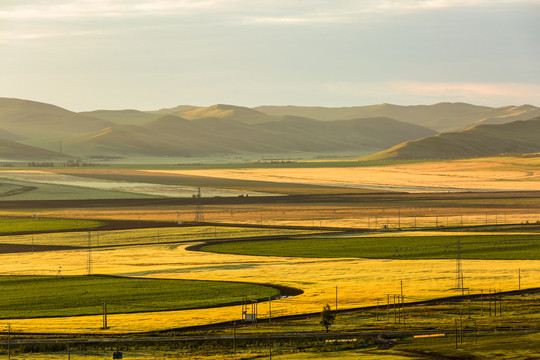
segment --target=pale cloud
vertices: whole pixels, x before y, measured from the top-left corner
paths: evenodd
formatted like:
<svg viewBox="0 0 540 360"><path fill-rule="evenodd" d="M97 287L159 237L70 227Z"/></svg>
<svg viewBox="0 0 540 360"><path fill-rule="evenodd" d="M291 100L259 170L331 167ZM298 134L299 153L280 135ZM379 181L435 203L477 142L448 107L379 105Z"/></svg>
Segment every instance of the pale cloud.
<svg viewBox="0 0 540 360"><path fill-rule="evenodd" d="M400 97L405 99L409 98L424 99L423 103L429 103L443 101L458 101L496 106L510 103L521 104L526 103L537 104L540 97L540 85L525 83L479 83L457 82L425 82L403 81L388 81L384 82L359 83L341 82L324 84L325 90L331 93L359 99L366 98L372 98L374 94L384 99Z"/></svg>
<svg viewBox="0 0 540 360"><path fill-rule="evenodd" d="M540 85L535 84L513 83L453 83L445 82L437 83L407 82L396 82L389 85L394 89L401 92L417 95L426 95L454 97L459 96L478 96L499 98L523 98L528 96L536 98L540 98Z"/></svg>
<svg viewBox="0 0 540 360"><path fill-rule="evenodd" d="M149 0L145 1L123 0L74 0L59 2L22 1L10 6L0 5L0 18L13 19L21 19L66 18L125 16L157 14L159 15L175 13L192 12L198 12L202 10L215 8L220 1L198 0L170 1Z"/></svg>
<svg viewBox="0 0 540 360"><path fill-rule="evenodd" d="M382 13L428 9L506 4L534 3L534 0L371 0L360 1L340 0L331 1L313 0L301 0L282 2L278 2L266 0L252 0L248 2L241 0L77 0L51 1L30 0L12 1L7 0L0 3L0 18L15 20L53 18L126 16L200 14L218 12L224 12L237 14L239 19L245 16L253 22L280 22L297 22L301 19L305 22L321 20L326 21L347 21L359 15L369 13Z"/></svg>

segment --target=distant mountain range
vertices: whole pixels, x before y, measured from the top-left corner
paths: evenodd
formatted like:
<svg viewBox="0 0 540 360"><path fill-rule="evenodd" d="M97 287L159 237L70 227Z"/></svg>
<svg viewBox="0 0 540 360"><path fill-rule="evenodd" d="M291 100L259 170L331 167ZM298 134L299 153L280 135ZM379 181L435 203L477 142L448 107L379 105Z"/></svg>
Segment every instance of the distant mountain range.
<svg viewBox="0 0 540 360"><path fill-rule="evenodd" d="M284 106L263 106L255 108L260 111L273 116L288 115L302 116L322 120L328 120L373 117L388 117L398 120L430 128L439 132L461 130L479 124L498 124L521 120L526 120L540 116L540 108L529 105L515 106L509 106L494 108L461 103L441 103L433 105L401 106L389 104L385 104L366 106L335 108Z"/></svg>
<svg viewBox="0 0 540 360"><path fill-rule="evenodd" d="M264 106L252 108L221 104L205 107L186 105L153 111L125 110L100 110L77 113L53 105L18 99L0 98L0 160L63 160L67 158L104 156L137 157L204 157L241 154L283 154L306 153L326 155L344 153L378 153L373 158L418 158L441 157L437 149L456 157L477 156L491 153L510 152L537 152L532 134L536 134L531 127L522 125L514 120L526 120L540 116L540 109L530 105L491 108L459 103L444 103L427 106L401 106L385 104L359 107L335 108L279 106ZM472 127L468 130L454 133L437 134L440 130ZM477 144L467 149L468 142ZM477 124L505 124L486 126ZM477 143L482 138L482 147Z"/></svg>

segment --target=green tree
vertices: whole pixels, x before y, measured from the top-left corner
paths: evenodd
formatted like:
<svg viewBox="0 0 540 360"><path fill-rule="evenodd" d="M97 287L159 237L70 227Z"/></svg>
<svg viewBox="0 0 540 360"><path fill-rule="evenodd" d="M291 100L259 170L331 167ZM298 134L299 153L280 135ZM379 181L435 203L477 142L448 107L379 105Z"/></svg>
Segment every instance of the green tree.
<svg viewBox="0 0 540 360"><path fill-rule="evenodd" d="M332 324L333 324L336 317L336 316L335 312L331 310L330 305L326 304L323 308L321 315L320 323L325 329L328 334L329 329Z"/></svg>

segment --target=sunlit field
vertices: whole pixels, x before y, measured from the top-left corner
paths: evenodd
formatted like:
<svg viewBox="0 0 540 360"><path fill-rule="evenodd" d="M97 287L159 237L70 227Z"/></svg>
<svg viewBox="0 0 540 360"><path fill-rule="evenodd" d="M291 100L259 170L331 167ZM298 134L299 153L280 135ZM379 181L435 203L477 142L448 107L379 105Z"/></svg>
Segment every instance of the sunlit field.
<svg viewBox="0 0 540 360"><path fill-rule="evenodd" d="M145 244L174 243L201 240L247 238L261 236L275 236L317 234L319 230L268 229L208 226L194 226L192 227L173 227L107 231L93 231L16 235L5 237L0 237L0 244L44 245L82 247L98 247Z"/></svg>
<svg viewBox="0 0 540 360"><path fill-rule="evenodd" d="M22 218L14 218L10 217L6 218L0 218L0 233L32 232L65 230L68 229L77 229L94 228L103 224L97 221L69 219L57 219L39 218L35 216L34 217ZM2 239L0 236L0 243Z"/></svg>
<svg viewBox="0 0 540 360"><path fill-rule="evenodd" d="M456 290L455 237L442 258L435 259L429 254L407 258L403 256L423 235L452 237L445 231L463 226L484 226L475 230L482 233L452 233L453 237L495 234L490 225L508 225L505 235L529 233L531 242L538 237L537 223L540 219L540 200L532 193L510 191L517 190L540 190L539 159L494 158L462 161L434 162L370 167L254 169L173 170L140 171L130 170L84 171L84 176L77 176L75 169L68 174L52 173L12 173L3 177L10 181L57 187L54 194L74 188L123 194L119 200L132 193L137 199L133 206L74 203L73 209L46 202L22 206L25 202L3 207L0 215L7 216L65 218L98 221L112 219L169 221L173 223L193 221L203 211L205 221L219 223L257 224L271 227L256 229L212 226L139 229L115 231L78 231L54 234L36 234L7 236L0 239L1 244L50 245L92 247L91 252L86 249L0 254L0 275L41 275L58 276L98 274L165 279L232 281L288 286L304 290L300 296L261 302L258 306L259 318L274 317L307 313L319 313L326 303L335 308L336 296L339 310L379 304L390 294L399 294L402 286L406 302L463 294L463 290ZM101 315L39 319L10 319L14 331L54 333L92 333L109 334L153 331L220 322L238 321L241 317L241 306L226 306L220 308L109 314L109 330L100 330ZM389 243L374 259L366 259L343 244L345 251L334 252L321 246L333 258L323 258L316 254L294 253L295 243L286 243L290 252L260 254L255 245L242 242L246 255L219 254L185 250L188 246L207 240L250 237L315 234L327 227L346 227L357 229L359 236L366 228L377 232L367 234L374 246ZM463 258L464 286L473 294L494 289L505 291L540 286L540 264L535 257L520 257L518 253L529 250L518 248L512 258L500 253L488 243L486 253L500 255L496 261L490 256ZM191 196L197 182L204 180L201 203L186 201L176 203L146 202L138 196ZM430 233L410 231L411 239L391 239L397 229L418 230L428 228ZM303 225L313 230L295 231L270 228L275 225ZM433 195L391 193L387 190L410 191L434 191ZM258 193L281 194L280 187L286 196L257 198ZM480 191L473 195L452 193L463 190ZM244 197L243 185L249 186L249 198ZM234 196L234 202L213 196ZM178 187L189 186L189 190L183 194ZM500 196L490 190L509 191ZM113 307L115 301L113 296L106 301ZM33 190L29 190L25 195L29 200ZM128 180L131 175L136 176L130 185Z"/></svg>
<svg viewBox="0 0 540 360"><path fill-rule="evenodd" d="M347 257L353 257L373 259L382 258L411 260L420 259L455 259L459 250L461 259L522 260L540 260L540 234L510 235L454 235L450 233L442 236L368 237L324 237L297 239L291 239L276 241L267 240L263 241L229 242L204 246L202 250L211 252L253 255L338 258Z"/></svg>
<svg viewBox="0 0 540 360"><path fill-rule="evenodd" d="M293 183L341 186L356 188L388 190L413 192L462 191L491 191L540 190L540 158L507 158L494 158L437 162L425 162L414 164L362 167L322 168L280 168L278 172L274 169L226 169L204 170L168 170L164 172L232 179L243 179Z"/></svg>
<svg viewBox="0 0 540 360"><path fill-rule="evenodd" d="M455 260L373 260L340 258L334 259L271 257L217 254L186 251L184 245L153 245L147 246L93 250L91 254L92 273L171 279L231 280L258 283L269 283L300 288L306 291L300 296L272 301L272 316L289 315L310 312L319 312L326 303L334 305L337 287L339 308L349 308L374 304L385 299L387 294L398 294L402 280L406 301L411 301L462 294L453 289L455 284ZM521 275L521 288L539 286L540 266L539 261L519 260L462 260L466 286L473 293L495 288L503 290L518 289L518 271ZM234 320L241 318L239 305L221 308L130 314L115 314L109 316L110 333L148 331ZM61 273L67 275L87 274L89 253L83 250L65 251L1 255L0 273L4 275L12 274L55 275L61 267ZM101 323L101 316L84 316L75 318L23 319L11 319L13 329L21 331L50 332L97 332ZM259 303L259 318L269 317L269 303ZM109 302L114 305L114 297Z"/></svg>
<svg viewBox="0 0 540 360"><path fill-rule="evenodd" d="M0 290L4 295L0 300L0 318L6 319L17 318L39 318L55 316L73 316L102 314L102 302L108 302L107 313L135 313L145 311L160 311L207 307L241 302L244 296L257 299L265 299L279 295L279 290L258 285L229 282L217 282L182 280L149 279L103 276L67 276L59 274L55 276L0 276Z"/></svg>

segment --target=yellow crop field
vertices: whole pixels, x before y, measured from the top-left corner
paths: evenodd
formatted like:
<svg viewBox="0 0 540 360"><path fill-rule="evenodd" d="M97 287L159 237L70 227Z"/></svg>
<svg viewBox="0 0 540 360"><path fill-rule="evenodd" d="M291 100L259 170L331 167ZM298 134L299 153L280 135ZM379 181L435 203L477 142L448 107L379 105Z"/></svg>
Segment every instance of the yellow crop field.
<svg viewBox="0 0 540 360"><path fill-rule="evenodd" d="M199 170L153 170L153 172L170 173L231 179L238 179L293 183L325 185L370 189L403 191L412 192L435 192L487 190L491 191L540 190L540 158L502 158L493 158L419 163L411 164L361 167L317 168L281 168L277 171L271 168L259 169L221 169Z"/></svg>
<svg viewBox="0 0 540 360"><path fill-rule="evenodd" d="M90 241L91 247L141 244L191 241L198 240L208 240L220 238L238 238L262 236L301 235L317 233L317 230L300 230L228 227L206 226L194 226L192 227L170 227L107 231L90 231L20 235L5 237L0 237L0 244L46 245L87 247Z"/></svg>
<svg viewBox="0 0 540 360"><path fill-rule="evenodd" d="M289 315L310 312L320 312L325 303L334 306L337 286L338 308L348 308L385 303L387 294L399 294L401 280L406 301L412 301L461 294L454 289L456 264L454 260L413 260L313 259L232 255L185 251L185 245L155 245L94 250L91 254L93 273L143 277L237 281L279 284L303 289L304 293L299 296L271 301L272 316ZM99 330L102 316L91 316L39 319L10 319L13 331L34 332L56 332L75 333L86 332L115 333L147 331L241 319L241 306L229 306L220 308L146 313L109 315L108 322L111 328L107 331ZM518 288L518 271L521 271L521 288L540 286L540 261L504 261L462 260L466 286L473 294L493 288L511 290ZM52 252L8 254L0 254L0 274L41 274L46 275L57 274L59 269L63 275L86 274L89 255L84 249ZM269 317L269 302L258 304L259 318ZM129 294L111 294L111 299L105 299L112 310L115 296L129 296Z"/></svg>

